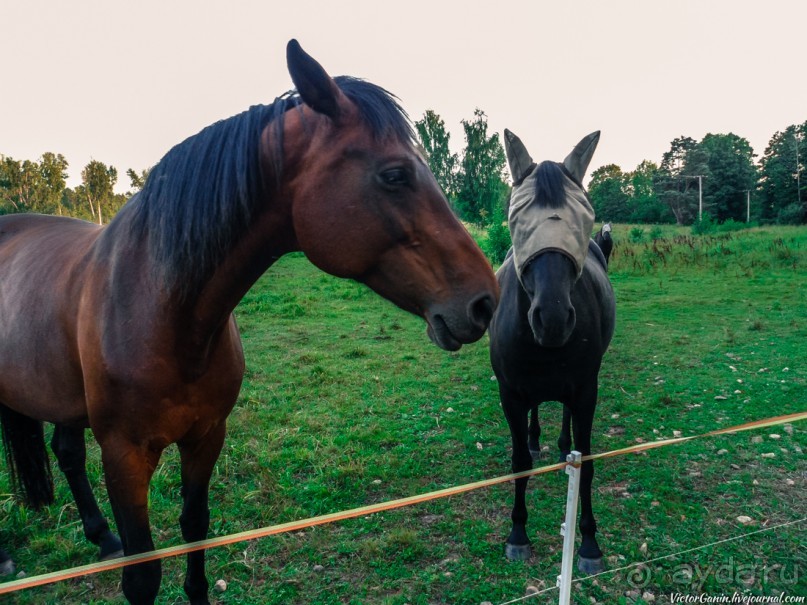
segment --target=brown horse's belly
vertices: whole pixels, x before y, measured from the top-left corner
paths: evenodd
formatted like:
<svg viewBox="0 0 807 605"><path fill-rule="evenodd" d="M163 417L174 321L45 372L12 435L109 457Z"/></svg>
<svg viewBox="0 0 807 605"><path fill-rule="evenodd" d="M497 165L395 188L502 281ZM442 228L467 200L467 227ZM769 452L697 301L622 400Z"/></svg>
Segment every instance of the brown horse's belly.
<svg viewBox="0 0 807 605"><path fill-rule="evenodd" d="M79 356L75 344L75 316L80 296L72 278L80 268L85 252L99 231L99 227L85 222L57 217L33 215L14 215L0 219L0 402L30 417L67 424L86 424L86 412Z"/></svg>

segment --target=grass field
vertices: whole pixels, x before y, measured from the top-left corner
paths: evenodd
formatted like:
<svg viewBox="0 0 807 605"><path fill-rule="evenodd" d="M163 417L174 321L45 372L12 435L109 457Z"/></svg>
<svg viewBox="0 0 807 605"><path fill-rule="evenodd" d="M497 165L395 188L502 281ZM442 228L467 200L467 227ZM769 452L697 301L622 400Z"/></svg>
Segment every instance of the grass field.
<svg viewBox="0 0 807 605"><path fill-rule="evenodd" d="M319 273L301 255L291 255L273 266L241 303L237 313L247 357L247 375L213 482L211 535L217 536L412 495L509 473L510 441L487 356L487 338L456 353L442 352L428 342L423 321L403 313L363 287ZM616 225L611 274L618 301L616 334L603 366L593 449L600 452L678 435L689 436L758 419L807 410L807 228L770 228L699 237L672 230L629 236L634 227ZM574 603L669 603L673 594L806 595L807 591L807 521L807 466L807 422L705 439L596 462L594 506L610 573L578 581L572 590ZM530 480L529 525L537 556L527 563L508 563L502 554L512 500L510 484L318 528L210 550L208 576L229 583L224 593L211 593L213 602L228 604L382 603L387 605L504 603L524 596L529 585L540 590L553 586L560 566L566 475L551 473ZM94 561L95 549L84 540L65 481L57 472L57 502L42 512L25 511L10 495L5 472L0 477L0 542L14 553L19 568L32 575ZM7 603L123 603L116 571L1 597ZM171 447L156 472L151 493L152 520L157 546L180 544L178 455ZM166 561L160 603L183 603L184 559ZM546 444L553 445L559 426L559 404L540 408ZM527 603L557 603L556 590L523 601ZM100 476L97 446L91 444L90 473ZM555 462L554 446L543 463ZM619 569L645 560L646 567Z"/></svg>

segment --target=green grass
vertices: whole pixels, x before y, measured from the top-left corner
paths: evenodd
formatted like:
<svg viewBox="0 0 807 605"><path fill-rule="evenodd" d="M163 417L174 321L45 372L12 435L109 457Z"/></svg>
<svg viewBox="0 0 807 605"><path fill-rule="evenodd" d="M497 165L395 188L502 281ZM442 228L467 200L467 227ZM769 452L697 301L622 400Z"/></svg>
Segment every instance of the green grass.
<svg viewBox="0 0 807 605"><path fill-rule="evenodd" d="M398 498L508 473L510 442L488 360L486 338L455 353L442 352L428 342L422 320L404 314L363 287L319 273L300 255L291 255L272 267L244 299L237 312L247 358L247 374L211 488L211 534L217 536ZM618 302L617 332L600 374L600 401L593 440L595 452L676 435L693 435L762 418L807 410L807 228L771 228L700 237L673 231L632 244L629 226L616 225L611 271ZM510 485L209 551L208 576L229 582L227 592L210 594L218 604L354 603L409 604L504 602L524 595L527 586L550 587L559 571L562 539L558 534L566 491L565 475L552 473L530 480L529 525L537 556L527 563L509 563L502 557L512 499ZM595 504L601 544L612 570L807 517L806 422L696 441L596 463ZM574 603L633 603L645 590L665 604L671 594L806 594L807 586L806 524L796 524L648 564L649 577L638 582L626 569L575 584ZM95 548L85 542L64 479L56 472L57 502L42 512L26 511L8 494L0 500L0 542L13 552L19 568L32 575L94 561ZM3 599L10 603L121 603L118 571L28 590ZM152 521L158 547L180 543L178 455L170 447L157 470L151 493ZM165 561L160 603L182 603L183 559ZM540 408L546 444L553 445L559 429L559 405L550 403ZM100 476L97 446L90 444L91 476ZM556 591L525 602L557 603ZM9 492L5 474L0 475L0 494ZM736 520L742 514L753 520L746 527Z"/></svg>

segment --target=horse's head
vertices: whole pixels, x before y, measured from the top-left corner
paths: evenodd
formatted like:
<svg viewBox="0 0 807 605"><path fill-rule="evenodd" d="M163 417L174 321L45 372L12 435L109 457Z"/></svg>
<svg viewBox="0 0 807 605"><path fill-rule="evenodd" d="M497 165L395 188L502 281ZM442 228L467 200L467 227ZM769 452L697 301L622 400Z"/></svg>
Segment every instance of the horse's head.
<svg viewBox="0 0 807 605"><path fill-rule="evenodd" d="M410 122L392 96L378 86L352 78L333 78L292 39L287 48L289 70L302 103L284 116L282 137L283 165L281 199L290 201L296 244L317 267L333 275L359 280L400 307L427 319L431 339L443 349L454 350L483 336L498 301L498 286L489 264L471 237L451 212L446 199L424 159L415 146ZM267 145L279 135L268 128L264 137Z"/></svg>
<svg viewBox="0 0 807 605"><path fill-rule="evenodd" d="M583 139L562 163L546 162L536 166L519 137L505 130L505 144L509 166L514 183L509 212L509 222L513 243L513 256L516 272L524 290L531 299L528 318L536 343L548 347L564 346L576 326L576 313L571 301L572 289L582 273L594 220L594 212L581 183L599 139L599 132L592 133Z"/></svg>

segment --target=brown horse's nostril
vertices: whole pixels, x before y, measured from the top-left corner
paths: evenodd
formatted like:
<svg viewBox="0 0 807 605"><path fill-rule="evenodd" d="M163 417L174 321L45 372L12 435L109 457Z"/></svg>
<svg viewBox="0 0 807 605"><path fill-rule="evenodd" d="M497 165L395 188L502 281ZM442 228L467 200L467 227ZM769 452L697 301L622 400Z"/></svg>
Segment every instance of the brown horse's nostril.
<svg viewBox="0 0 807 605"><path fill-rule="evenodd" d="M492 319L496 304L492 295L488 294L484 294L472 300L468 307L468 317L471 324L478 327L483 330L486 329Z"/></svg>

